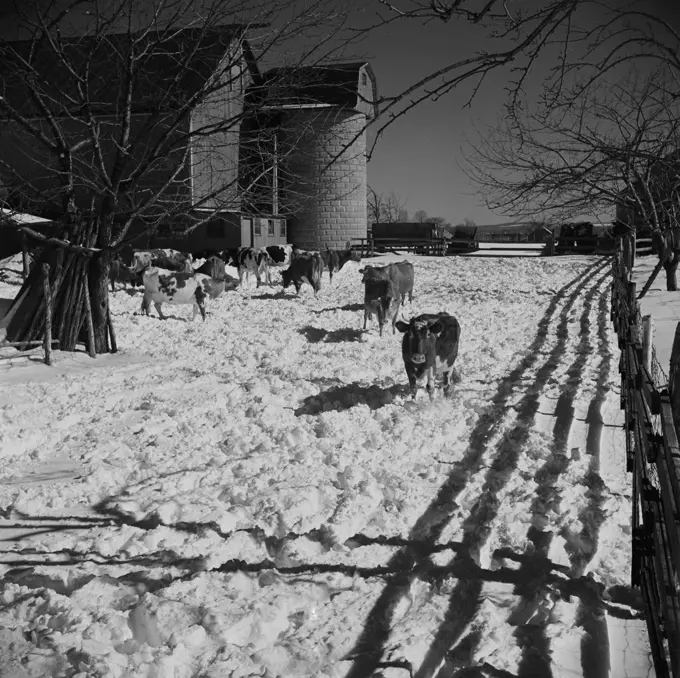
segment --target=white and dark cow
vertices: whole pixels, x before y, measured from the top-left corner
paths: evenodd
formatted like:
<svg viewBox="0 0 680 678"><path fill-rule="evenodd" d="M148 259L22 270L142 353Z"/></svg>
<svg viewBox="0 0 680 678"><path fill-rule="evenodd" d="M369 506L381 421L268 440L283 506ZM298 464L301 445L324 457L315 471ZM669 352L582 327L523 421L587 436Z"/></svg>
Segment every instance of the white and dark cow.
<svg viewBox="0 0 680 678"><path fill-rule="evenodd" d="M150 305L153 301L160 318L165 319L160 306L164 303L176 305L181 304L193 304L193 311L192 320L194 320L199 310L204 321L206 316L205 307L206 297L217 298L225 289L227 282L214 280L209 276L201 273L191 273L165 270L157 267L148 267L143 274L144 294L142 304L142 312L149 316Z"/></svg>
<svg viewBox="0 0 680 678"><path fill-rule="evenodd" d="M361 262L361 257L358 251L351 249L350 242L347 242L346 248L342 250L331 249L327 248L320 252L324 265L328 268L331 284L334 271L340 271L348 261Z"/></svg>
<svg viewBox="0 0 680 678"><path fill-rule="evenodd" d="M257 282L257 288L262 285L262 278L269 282L268 257L267 253L264 249L249 247L238 247L240 248L223 251L221 258L227 263L232 264L237 268L240 284L243 285L244 279L247 281L251 273L255 275Z"/></svg>
<svg viewBox="0 0 680 678"><path fill-rule="evenodd" d="M271 276L271 268L283 268L288 267L295 256L296 249L294 245L290 244L286 244L284 245L271 245L263 248L267 255L267 260L268 266L266 271L268 284L272 285Z"/></svg>
<svg viewBox="0 0 680 678"><path fill-rule="evenodd" d="M378 267L369 265L359 270L362 275L362 282L366 283L368 279L391 279L397 287L401 300L402 307L404 305L406 295L408 294L410 303L412 303L414 280L414 267L410 262L406 261L387 264L386 266Z"/></svg>
<svg viewBox="0 0 680 678"><path fill-rule="evenodd" d="M364 321L363 328L366 329L368 317L369 318L376 314L378 320L380 336L382 336L384 323L391 319L394 335L396 319L399 309L400 295L396 285L391 279L387 278L382 279L368 279L365 283L364 308Z"/></svg>
<svg viewBox="0 0 680 678"><path fill-rule="evenodd" d="M154 249L152 250L135 250L133 254L133 262L131 267L132 273L140 273L150 267L162 268L164 270L177 271L192 273L192 264L193 258L191 254L187 254L171 249Z"/></svg>
<svg viewBox="0 0 680 678"><path fill-rule="evenodd" d="M434 400L435 377L441 374L443 381L443 392L445 397L449 395L454 364L458 352L460 329L457 319L445 312L434 314L423 314L411 319L409 323L398 321L395 327L404 334L402 341L402 354L409 383L410 394L415 399L418 381L425 376L427 380L426 387L430 400Z"/></svg>
<svg viewBox="0 0 680 678"><path fill-rule="evenodd" d="M324 266L322 259L318 253L297 256L292 260L288 269L282 271L282 276L283 288L286 289L290 284L294 284L298 295L303 282L308 282L312 287L316 296L321 287L321 278Z"/></svg>

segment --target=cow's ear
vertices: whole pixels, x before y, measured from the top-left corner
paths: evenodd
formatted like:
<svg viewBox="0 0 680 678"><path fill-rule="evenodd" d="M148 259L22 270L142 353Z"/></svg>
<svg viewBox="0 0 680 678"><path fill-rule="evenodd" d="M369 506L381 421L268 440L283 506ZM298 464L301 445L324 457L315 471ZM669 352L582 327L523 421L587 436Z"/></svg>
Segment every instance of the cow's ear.
<svg viewBox="0 0 680 678"><path fill-rule="evenodd" d="M433 334L437 335L441 333L443 329L441 322L437 321L435 322L429 326L429 331Z"/></svg>
<svg viewBox="0 0 680 678"><path fill-rule="evenodd" d="M359 268L359 273L364 273L366 270L365 266L364 268Z"/></svg>
<svg viewBox="0 0 680 678"><path fill-rule="evenodd" d="M405 323L405 322L400 320L395 323L395 327L402 333L407 332L409 328L409 324Z"/></svg>

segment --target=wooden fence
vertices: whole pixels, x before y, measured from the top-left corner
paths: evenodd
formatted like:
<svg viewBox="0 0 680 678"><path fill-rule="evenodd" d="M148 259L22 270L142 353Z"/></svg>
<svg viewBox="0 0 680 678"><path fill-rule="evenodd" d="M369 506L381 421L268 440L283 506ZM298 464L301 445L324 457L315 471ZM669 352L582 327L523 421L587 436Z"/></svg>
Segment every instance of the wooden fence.
<svg viewBox="0 0 680 678"><path fill-rule="evenodd" d="M636 296L636 284L630 280L635 248L630 240L622 239L613 261L613 272L611 318L618 336L620 350L621 406L625 411L627 470L632 473L633 497L632 526L632 585L640 588L644 600L646 620L657 678L680 677L680 451L673 413L671 386L656 358L653 343L653 324L650 316L642 318Z"/></svg>

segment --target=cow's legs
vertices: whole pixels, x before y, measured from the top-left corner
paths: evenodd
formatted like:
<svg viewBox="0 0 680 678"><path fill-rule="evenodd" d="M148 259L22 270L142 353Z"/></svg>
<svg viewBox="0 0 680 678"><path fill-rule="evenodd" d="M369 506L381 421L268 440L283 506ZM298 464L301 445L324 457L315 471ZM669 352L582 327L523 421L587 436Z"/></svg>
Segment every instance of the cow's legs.
<svg viewBox="0 0 680 678"><path fill-rule="evenodd" d="M409 384L409 392L413 400L415 400L417 391L417 380L414 372L413 372L407 368L407 376Z"/></svg>
<svg viewBox="0 0 680 678"><path fill-rule="evenodd" d="M451 367L451 371L445 371L442 376L443 380L443 393L446 398L450 395L451 387L450 378L452 369Z"/></svg>
<svg viewBox="0 0 680 678"><path fill-rule="evenodd" d="M434 399L435 384L434 373L434 369L430 367L427 371L427 378L426 389L429 396L431 403Z"/></svg>
<svg viewBox="0 0 680 678"><path fill-rule="evenodd" d="M141 308L141 312L148 316L151 314L149 313L150 309L151 299L145 294L143 297Z"/></svg>
<svg viewBox="0 0 680 678"><path fill-rule="evenodd" d="M383 310L381 305L380 304L380 300L377 311L377 312L379 327L379 336L381 336L382 338L384 321L385 320Z"/></svg>
<svg viewBox="0 0 680 678"><path fill-rule="evenodd" d="M160 302L154 302L154 305L156 309L161 320L165 320L167 318L163 315L162 311L161 304Z"/></svg>
<svg viewBox="0 0 680 678"><path fill-rule="evenodd" d="M366 330L367 324L368 315L368 311L365 307L364 314L364 318L363 329Z"/></svg>

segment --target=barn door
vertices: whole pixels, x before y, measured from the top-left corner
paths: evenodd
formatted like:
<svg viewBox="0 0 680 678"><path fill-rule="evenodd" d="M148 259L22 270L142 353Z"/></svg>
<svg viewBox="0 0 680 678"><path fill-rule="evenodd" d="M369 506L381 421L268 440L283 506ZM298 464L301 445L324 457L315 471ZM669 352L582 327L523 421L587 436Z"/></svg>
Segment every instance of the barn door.
<svg viewBox="0 0 680 678"><path fill-rule="evenodd" d="M253 241L252 246L256 248L266 247L267 243L267 219L255 218L253 224Z"/></svg>
<svg viewBox="0 0 680 678"><path fill-rule="evenodd" d="M248 246L252 246L252 219L248 218L241 218L241 233L240 246L246 247Z"/></svg>

